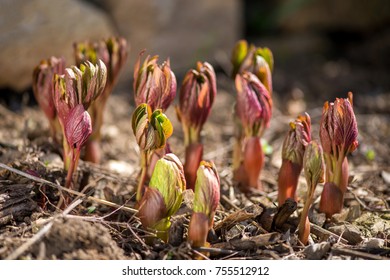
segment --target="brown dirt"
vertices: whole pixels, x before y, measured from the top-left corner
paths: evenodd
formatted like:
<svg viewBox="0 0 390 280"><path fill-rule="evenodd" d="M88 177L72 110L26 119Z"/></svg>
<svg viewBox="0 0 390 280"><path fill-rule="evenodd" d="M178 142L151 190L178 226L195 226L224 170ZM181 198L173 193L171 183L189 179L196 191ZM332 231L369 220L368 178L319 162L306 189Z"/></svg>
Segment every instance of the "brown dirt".
<svg viewBox="0 0 390 280"><path fill-rule="evenodd" d="M30 253L31 258L48 259L94 259L98 260L121 259L127 259L124 255L124 253L113 240L107 228L100 224L90 223L82 220L72 219L59 219L54 222L52 227L48 234L44 237L40 243L36 244Z"/></svg>
<svg viewBox="0 0 390 280"><path fill-rule="evenodd" d="M83 197L81 203L64 216L56 206L63 193L52 185L36 181L4 169L0 169L0 259L6 258L36 235L49 223L54 222L46 234L16 257L20 259L190 259L204 253L213 259L383 259L390 258L390 194L389 139L390 135L389 116L386 112L377 113L375 108L356 110L359 127L359 148L350 158L350 181L343 211L328 222L318 211L318 198L316 200L310 217L313 224L311 245L306 246L300 245L295 232L302 203L298 201L297 209L282 225L275 226L274 219L276 214L277 176L280 163L280 149L288 124L296 115L287 113L301 110L303 100L297 102L291 99L283 113L277 109L281 101L276 92L273 119L265 137L274 151L267 158L261 177L265 192L244 196L233 184L230 166L233 139L232 108L234 97L231 82L223 77L219 79L220 89L210 120L204 127L203 138L205 145L204 159L215 161L221 178L222 199L215 220L216 230L209 235L211 247L207 249L194 250L185 242L190 214L190 199L186 200L179 212L173 219L172 240L167 244L159 242L149 245L144 243L150 233L143 230L139 221L130 210L103 205L100 201L105 200L120 206L134 208L134 192L138 170L138 152L130 124L131 112L130 97L125 94L115 94L109 101L103 133L103 162L101 166L92 165L81 161L77 173L77 186L95 198L95 202ZM0 162L31 175L62 185L64 181L61 158L58 153L58 148L48 137L46 120L38 108L25 106L17 114L0 105ZM184 153L182 132L172 107L167 114L173 122L175 130L170 142L174 152L183 160ZM303 103L312 117L314 138L318 138L318 127L321 111L320 105ZM301 175L297 196L303 198L306 190L304 179ZM316 189L316 198L321 194L322 186ZM229 224L224 220L228 215L234 222ZM365 96L359 96L360 103ZM256 205L260 210L252 210ZM372 151L376 155L370 158Z"/></svg>

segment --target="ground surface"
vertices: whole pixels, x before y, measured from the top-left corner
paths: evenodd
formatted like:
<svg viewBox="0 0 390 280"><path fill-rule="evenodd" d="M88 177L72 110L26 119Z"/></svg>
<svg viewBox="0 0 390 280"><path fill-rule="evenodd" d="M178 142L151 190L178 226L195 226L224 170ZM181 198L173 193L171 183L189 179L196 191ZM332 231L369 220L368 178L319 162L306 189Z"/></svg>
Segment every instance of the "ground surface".
<svg viewBox="0 0 390 280"><path fill-rule="evenodd" d="M134 213L134 192L138 170L138 151L131 128L130 119L133 108L126 94L114 94L109 102L103 134L103 164L98 166L81 161L77 172L77 184L82 195L72 195L76 202L64 211L55 207L64 191L55 186L64 184L64 175L58 149L48 136L47 123L39 108L24 106L17 114L0 105L0 162L15 170L0 168L0 258L39 259L191 259L201 256L216 259L390 259L390 191L389 140L390 134L389 115L380 108L363 106L356 108L359 131L359 147L350 158L350 184L346 195L344 211L328 221L318 211L319 198L315 202L310 217L312 224L310 245L304 246L298 241L296 231L299 213L302 208L302 199L298 200L298 207L285 222L275 225L278 170L281 164L280 149L289 122L305 109L312 116L313 138L318 138L318 127L323 101L307 105L303 98L282 99L275 93L275 105L271 125L264 137L273 150L266 158L265 166L261 176L264 192L244 196L233 184L230 165L233 140L233 129L231 113L234 100L233 86L226 76L221 75L219 82L220 89L209 122L205 125L203 137L205 148L204 158L215 162L221 178L221 202L216 215L214 232L209 236L210 248L193 249L185 242L191 207L190 199L186 199L173 221L170 244L157 242L153 245L146 245L144 241L151 233L144 231ZM184 153L182 131L173 110L167 112L174 124L175 132L169 141L174 152L183 160ZM304 197L306 185L302 175L298 190L298 198ZM320 195L322 188L321 184L316 191L316 198ZM364 104L364 95L358 99Z"/></svg>

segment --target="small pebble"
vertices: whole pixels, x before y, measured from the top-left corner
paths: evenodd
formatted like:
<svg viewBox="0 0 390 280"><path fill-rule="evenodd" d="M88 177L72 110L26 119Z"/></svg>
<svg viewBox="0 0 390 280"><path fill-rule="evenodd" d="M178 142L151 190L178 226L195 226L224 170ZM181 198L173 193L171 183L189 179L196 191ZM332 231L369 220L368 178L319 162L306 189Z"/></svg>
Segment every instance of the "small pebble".
<svg viewBox="0 0 390 280"><path fill-rule="evenodd" d="M381 175L383 179L387 185L390 185L390 172L384 171L384 169L381 173Z"/></svg>
<svg viewBox="0 0 390 280"><path fill-rule="evenodd" d="M126 162L122 161L110 160L108 163L108 168L113 171L123 175L127 175L129 176L133 174L134 172L134 167L130 164Z"/></svg>
<svg viewBox="0 0 390 280"><path fill-rule="evenodd" d="M365 240L363 244L364 247L373 249L382 248L384 245L385 241L383 239L377 238L372 238Z"/></svg>
<svg viewBox="0 0 390 280"><path fill-rule="evenodd" d="M45 154L40 160L49 168L55 168L62 167L63 166L63 162L61 157L57 154L53 153L47 153L49 154Z"/></svg>
<svg viewBox="0 0 390 280"><path fill-rule="evenodd" d="M307 258L307 259L314 260L319 260L329 251L331 246L329 242L322 242L320 243L319 243L307 246L303 251L303 254L305 254Z"/></svg>

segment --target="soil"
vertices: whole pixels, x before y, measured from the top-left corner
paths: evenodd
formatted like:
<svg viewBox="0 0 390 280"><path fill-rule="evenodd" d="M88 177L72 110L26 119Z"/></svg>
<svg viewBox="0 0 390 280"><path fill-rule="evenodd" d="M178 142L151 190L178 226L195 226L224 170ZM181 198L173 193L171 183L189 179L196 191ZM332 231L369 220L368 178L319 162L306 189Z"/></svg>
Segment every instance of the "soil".
<svg viewBox="0 0 390 280"><path fill-rule="evenodd" d="M234 185L231 168L231 158L234 136L232 109L234 98L233 83L221 72L218 77L219 92L210 119L205 125L202 137L205 145L204 158L215 162L221 178L221 201L215 217L214 229L209 235L210 248L192 248L186 241L187 229L191 212L191 192L187 191L181 209L172 219L171 238L167 244L157 240L148 245L151 233L144 230L134 212L135 204L134 195L139 167L139 153L131 128L131 114L134 109L129 92L117 92L110 97L106 112L102 143L103 157L101 166L80 161L76 176L76 189L83 194L71 194L75 202L68 210L59 209L57 205L63 195L70 195L58 186L63 186L65 176L58 147L48 135L48 124L43 114L37 106L22 105L17 113L0 104L0 162L11 168L0 168L0 259L190 259L199 258L222 259L390 259L390 176L389 155L390 141L389 110L381 106L390 98L387 93L377 94L378 102L373 102L370 96L359 96L355 109L359 130L359 148L349 157L350 169L350 183L346 194L343 211L328 221L318 210L322 184L317 187L310 217L312 225L309 245L305 246L298 241L296 229L307 185L302 174L299 181L297 205L286 205L283 210L277 209L277 176L281 161L281 146L290 121L305 110L311 115L313 127L313 137L318 139L318 128L324 97L319 94L319 100L308 100L298 92L285 96L274 93L275 104L271 124L264 137L270 148L261 177L264 191L245 195ZM184 159L183 134L172 107L167 112L176 130L169 141L172 151Z"/></svg>

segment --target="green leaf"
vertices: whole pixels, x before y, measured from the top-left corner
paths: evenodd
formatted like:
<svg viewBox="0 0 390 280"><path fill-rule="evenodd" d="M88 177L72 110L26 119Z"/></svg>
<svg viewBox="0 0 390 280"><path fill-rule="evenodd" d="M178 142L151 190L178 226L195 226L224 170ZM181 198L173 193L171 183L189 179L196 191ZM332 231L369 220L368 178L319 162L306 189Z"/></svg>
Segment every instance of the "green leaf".
<svg viewBox="0 0 390 280"><path fill-rule="evenodd" d="M376 154L374 150L373 149L369 149L365 154L366 158L368 161L372 161L375 160Z"/></svg>
<svg viewBox="0 0 390 280"><path fill-rule="evenodd" d="M180 207L182 200L182 193L185 188L184 177L184 172L183 167L177 157L172 154L168 154L161 159L157 161L156 165L149 183L149 187L157 189L163 197L167 211L167 216L173 215Z"/></svg>
<svg viewBox="0 0 390 280"><path fill-rule="evenodd" d="M151 112L149 104L143 103L137 107L132 116L132 127L134 134L136 134L137 126L138 126L140 122L145 120L145 115L148 119L148 116L150 113Z"/></svg>
<svg viewBox="0 0 390 280"><path fill-rule="evenodd" d="M262 148L265 155L271 155L273 153L273 149L271 145L269 145L268 141L264 139L261 139Z"/></svg>
<svg viewBox="0 0 390 280"><path fill-rule="evenodd" d="M87 208L87 212L88 214L92 214L96 209L96 207L95 206L91 206Z"/></svg>
<svg viewBox="0 0 390 280"><path fill-rule="evenodd" d="M210 219L210 223L213 218L214 213L219 203L220 197L220 181L218 173L214 164L211 162L202 161L197 171L197 175L195 187L195 193L193 205L193 211L203 213Z"/></svg>
<svg viewBox="0 0 390 280"><path fill-rule="evenodd" d="M263 57L268 64L272 73L274 66L274 62L273 55L270 49L266 47L262 48L257 48L256 51L256 55Z"/></svg>
<svg viewBox="0 0 390 280"><path fill-rule="evenodd" d="M166 139L167 139L171 136L173 131L173 127L170 121L165 114L163 114L161 110L155 110L152 115L151 118L151 124L155 131L157 137L155 145L156 150L157 149L162 148L166 143Z"/></svg>
<svg viewBox="0 0 390 280"><path fill-rule="evenodd" d="M246 57L248 53L248 44L246 40L239 40L234 47L233 50L231 58L231 61L233 65L233 76L235 76L238 72L240 68L241 65Z"/></svg>

